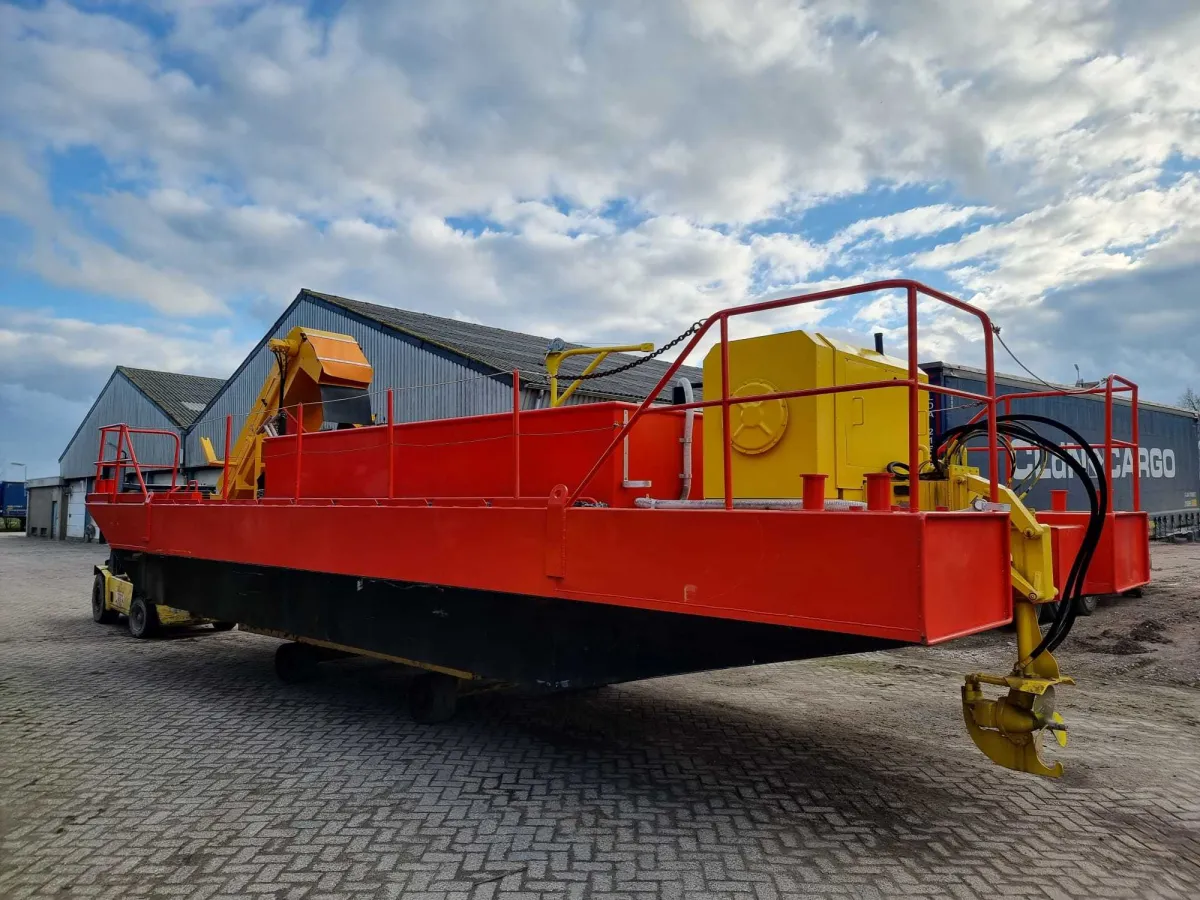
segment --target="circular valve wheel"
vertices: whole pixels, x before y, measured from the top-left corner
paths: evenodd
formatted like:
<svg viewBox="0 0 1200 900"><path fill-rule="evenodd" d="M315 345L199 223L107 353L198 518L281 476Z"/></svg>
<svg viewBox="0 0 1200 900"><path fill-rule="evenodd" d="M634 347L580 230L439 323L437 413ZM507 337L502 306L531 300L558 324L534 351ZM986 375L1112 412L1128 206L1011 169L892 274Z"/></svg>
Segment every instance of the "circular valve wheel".
<svg viewBox="0 0 1200 900"><path fill-rule="evenodd" d="M788 407L786 401L779 399L756 401L730 406L731 442L733 448L746 455L761 454L771 449L782 438L788 424ZM778 389L765 381L752 381L744 384L731 393L734 398L774 393Z"/></svg>

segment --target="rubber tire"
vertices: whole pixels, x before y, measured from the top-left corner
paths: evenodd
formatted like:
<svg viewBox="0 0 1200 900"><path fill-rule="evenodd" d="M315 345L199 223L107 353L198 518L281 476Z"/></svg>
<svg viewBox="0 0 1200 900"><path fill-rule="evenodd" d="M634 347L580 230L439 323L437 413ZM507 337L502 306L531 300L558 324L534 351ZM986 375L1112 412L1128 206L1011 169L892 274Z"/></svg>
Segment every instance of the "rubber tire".
<svg viewBox="0 0 1200 900"><path fill-rule="evenodd" d="M420 724L435 724L448 721L455 715L457 707L458 679L452 676L435 672L424 672L414 677L409 685L408 694L409 711L413 720Z"/></svg>
<svg viewBox="0 0 1200 900"><path fill-rule="evenodd" d="M118 613L105 607L103 600L106 590L106 580L103 574L97 573L94 580L91 598L93 621L99 624L114 624L118 619Z"/></svg>
<svg viewBox="0 0 1200 900"><path fill-rule="evenodd" d="M1095 595L1082 595L1074 600L1074 608L1077 616L1091 616L1096 610L1100 599Z"/></svg>
<svg viewBox="0 0 1200 900"><path fill-rule="evenodd" d="M129 613L127 617L130 635L139 639L147 639L153 637L158 629L157 615L152 604L149 603L145 597L135 596L131 603Z"/></svg>
<svg viewBox="0 0 1200 900"><path fill-rule="evenodd" d="M1060 601L1054 601L1038 605L1038 623L1044 625L1053 621L1057 613Z"/></svg>
<svg viewBox="0 0 1200 900"><path fill-rule="evenodd" d="M218 621L211 623L214 631L221 632L231 631L237 627L237 623L235 622Z"/></svg>
<svg viewBox="0 0 1200 900"><path fill-rule="evenodd" d="M313 647L297 642L281 644L275 652L274 663L275 672L281 681L288 684L300 684L314 679L318 675L319 655Z"/></svg>

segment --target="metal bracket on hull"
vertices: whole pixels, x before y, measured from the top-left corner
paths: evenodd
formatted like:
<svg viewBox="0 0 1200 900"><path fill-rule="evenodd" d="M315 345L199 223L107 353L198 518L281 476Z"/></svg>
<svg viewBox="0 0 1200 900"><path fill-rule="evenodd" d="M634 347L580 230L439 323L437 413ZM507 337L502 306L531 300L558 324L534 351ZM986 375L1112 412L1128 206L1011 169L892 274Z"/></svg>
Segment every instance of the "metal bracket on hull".
<svg viewBox="0 0 1200 900"><path fill-rule="evenodd" d="M570 493L566 485L555 485L548 500L546 524L547 522L545 559L546 575L555 578L563 578L565 574L565 520L566 504Z"/></svg>

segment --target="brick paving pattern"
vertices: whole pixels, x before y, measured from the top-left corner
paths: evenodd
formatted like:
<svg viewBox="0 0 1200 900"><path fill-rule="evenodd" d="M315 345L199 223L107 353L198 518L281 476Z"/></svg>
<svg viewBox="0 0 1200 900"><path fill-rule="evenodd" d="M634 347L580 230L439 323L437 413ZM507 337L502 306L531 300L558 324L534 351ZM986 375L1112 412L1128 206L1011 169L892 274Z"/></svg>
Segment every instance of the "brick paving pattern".
<svg viewBox="0 0 1200 900"><path fill-rule="evenodd" d="M285 687L272 673L273 640L199 629L161 641L136 642L119 626L94 626L89 615L90 566L102 550L2 536L0 548L0 898L382 898L414 900L584 898L967 897L1198 897L1200 888L1200 690L1145 684L1133 698L1121 683L1081 683L1064 702L1074 733L1062 782L1038 780L994 768L969 744L957 704L957 671L932 650L690 676L534 701L492 695L473 698L453 723L418 727L403 713L403 671L365 660L333 663L316 683Z"/></svg>

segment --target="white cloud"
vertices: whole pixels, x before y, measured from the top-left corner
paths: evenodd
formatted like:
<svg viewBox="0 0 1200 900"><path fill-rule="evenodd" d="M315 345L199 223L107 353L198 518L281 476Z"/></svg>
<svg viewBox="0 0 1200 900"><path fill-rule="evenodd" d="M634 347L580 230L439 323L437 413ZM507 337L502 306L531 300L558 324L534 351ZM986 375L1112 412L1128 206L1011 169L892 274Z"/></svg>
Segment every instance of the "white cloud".
<svg viewBox="0 0 1200 900"><path fill-rule="evenodd" d="M841 247L877 234L883 241L892 242L910 238L934 235L965 224L977 218L994 214L995 210L979 206L959 207L943 204L916 207L885 216L872 217L858 220L839 232L831 242L835 247Z"/></svg>

